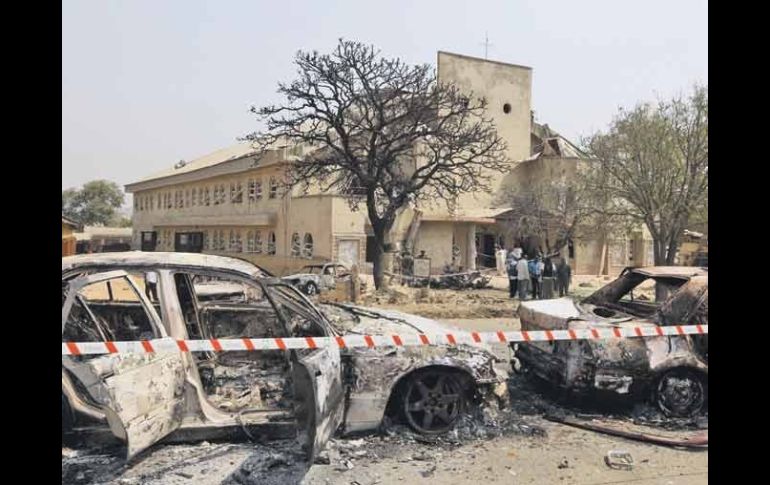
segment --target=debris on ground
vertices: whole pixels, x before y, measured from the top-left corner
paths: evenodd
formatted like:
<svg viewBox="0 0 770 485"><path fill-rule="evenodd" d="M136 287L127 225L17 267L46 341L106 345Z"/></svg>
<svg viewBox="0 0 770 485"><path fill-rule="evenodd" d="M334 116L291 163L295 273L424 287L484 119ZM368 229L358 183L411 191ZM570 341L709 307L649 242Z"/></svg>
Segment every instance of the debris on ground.
<svg viewBox="0 0 770 485"><path fill-rule="evenodd" d="M673 437L649 434L649 433L629 431L605 424L597 420L585 421L568 416L552 414L545 416L545 419L567 425L601 433L654 444L686 448L708 448L708 434L707 432L685 437Z"/></svg>
<svg viewBox="0 0 770 485"><path fill-rule="evenodd" d="M605 463L611 468L621 470L632 470L634 465L633 457L628 451L610 450L605 456Z"/></svg>

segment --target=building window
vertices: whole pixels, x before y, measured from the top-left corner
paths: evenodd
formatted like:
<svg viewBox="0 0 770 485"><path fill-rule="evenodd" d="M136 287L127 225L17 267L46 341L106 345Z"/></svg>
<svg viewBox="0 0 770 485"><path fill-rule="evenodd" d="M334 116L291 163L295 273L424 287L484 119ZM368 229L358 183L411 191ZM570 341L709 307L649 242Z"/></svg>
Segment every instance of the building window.
<svg viewBox="0 0 770 485"><path fill-rule="evenodd" d="M185 208L189 208L191 204L191 197L190 190L188 189L185 190L184 201L184 206Z"/></svg>
<svg viewBox="0 0 770 485"><path fill-rule="evenodd" d="M230 252L242 252L242 242L241 235L239 230L230 230L229 244L229 248Z"/></svg>
<svg viewBox="0 0 770 485"><path fill-rule="evenodd" d="M214 233L213 239L211 242L211 248L215 251L225 251L225 237L223 231L217 230Z"/></svg>
<svg viewBox="0 0 770 485"><path fill-rule="evenodd" d="M247 252L259 254L262 253L262 235L261 231L257 230L258 231L249 231L247 235Z"/></svg>
<svg viewBox="0 0 770 485"><path fill-rule="evenodd" d="M301 253L300 237L298 233L293 233L291 239L291 257L299 257Z"/></svg>
<svg viewBox="0 0 770 485"><path fill-rule="evenodd" d="M207 231L203 231L203 246L204 250L210 250L211 248L211 240L210 233L207 229Z"/></svg>
<svg viewBox="0 0 770 485"><path fill-rule="evenodd" d="M276 178L274 177L270 177L269 182L269 199L273 199L277 198L278 192L278 183Z"/></svg>
<svg viewBox="0 0 770 485"><path fill-rule="evenodd" d="M241 182L237 181L230 184L230 202L239 204L243 202L243 188Z"/></svg>
<svg viewBox="0 0 770 485"><path fill-rule="evenodd" d="M275 255L276 253L276 238L275 234L272 230L268 235L267 250L267 254L271 255Z"/></svg>
<svg viewBox="0 0 770 485"><path fill-rule="evenodd" d="M214 187L214 205L218 205L226 203L226 195L224 183Z"/></svg>
<svg viewBox="0 0 770 485"><path fill-rule="evenodd" d="M262 253L262 232L258 230L255 233L255 238L254 243L255 253L260 254Z"/></svg>
<svg viewBox="0 0 770 485"><path fill-rule="evenodd" d="M167 192L166 195L166 208L168 209L172 209L173 207L173 201L171 192Z"/></svg>
<svg viewBox="0 0 770 485"><path fill-rule="evenodd" d="M196 189L195 187L191 189L191 199L190 197L191 206L193 207L197 205L197 195L198 197L197 187Z"/></svg>
<svg viewBox="0 0 770 485"><path fill-rule="evenodd" d="M157 197L156 205L159 210L162 208L161 195L159 192L156 197Z"/></svg>
<svg viewBox="0 0 770 485"><path fill-rule="evenodd" d="M511 106L509 103L505 103L503 106L503 110L505 114L509 114L511 110Z"/></svg>
<svg viewBox="0 0 770 485"><path fill-rule="evenodd" d="M154 210L154 198L151 194L150 196L148 196L149 205L149 209L152 210Z"/></svg>
<svg viewBox="0 0 770 485"><path fill-rule="evenodd" d="M248 231L247 234L247 243L246 252L251 253L257 252L255 250L255 236L254 231Z"/></svg>
<svg viewBox="0 0 770 485"><path fill-rule="evenodd" d="M311 233L305 233L304 238L302 252L303 257L310 259L313 255L313 239Z"/></svg>
<svg viewBox="0 0 770 485"><path fill-rule="evenodd" d="M248 194L249 202L252 203L259 201L262 197L262 185L261 180L251 179L249 182L248 190Z"/></svg>
<svg viewBox="0 0 770 485"><path fill-rule="evenodd" d="M210 188L207 186L201 189L201 205L210 206L211 198Z"/></svg>

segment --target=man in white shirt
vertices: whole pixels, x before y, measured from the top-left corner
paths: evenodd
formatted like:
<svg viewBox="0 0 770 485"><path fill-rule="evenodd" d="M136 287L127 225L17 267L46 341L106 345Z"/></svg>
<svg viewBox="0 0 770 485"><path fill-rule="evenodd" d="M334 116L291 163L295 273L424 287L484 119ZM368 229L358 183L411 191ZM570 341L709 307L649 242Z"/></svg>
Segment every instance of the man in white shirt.
<svg viewBox="0 0 770 485"><path fill-rule="evenodd" d="M522 255L521 260L520 258L516 264L517 276L517 288L519 295L519 301L525 301L528 290L530 278L528 266L528 262L526 256Z"/></svg>
<svg viewBox="0 0 770 485"><path fill-rule="evenodd" d="M157 286L158 276L156 272L146 272L145 275L145 292L147 296L150 301L158 301L157 290Z"/></svg>

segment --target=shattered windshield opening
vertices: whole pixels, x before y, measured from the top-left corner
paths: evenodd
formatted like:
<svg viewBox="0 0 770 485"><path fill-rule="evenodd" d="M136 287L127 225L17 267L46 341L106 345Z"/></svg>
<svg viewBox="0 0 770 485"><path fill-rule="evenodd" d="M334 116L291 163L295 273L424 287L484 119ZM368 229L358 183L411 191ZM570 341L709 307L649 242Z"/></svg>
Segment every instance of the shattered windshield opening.
<svg viewBox="0 0 770 485"><path fill-rule="evenodd" d="M320 266L304 266L300 271L300 273L317 274L321 274L322 267Z"/></svg>
<svg viewBox="0 0 770 485"><path fill-rule="evenodd" d="M296 289L291 286L283 284L275 284L268 286L268 292L273 300L278 311L282 313L291 327L292 336L326 336L328 333L323 323L325 318L298 293Z"/></svg>

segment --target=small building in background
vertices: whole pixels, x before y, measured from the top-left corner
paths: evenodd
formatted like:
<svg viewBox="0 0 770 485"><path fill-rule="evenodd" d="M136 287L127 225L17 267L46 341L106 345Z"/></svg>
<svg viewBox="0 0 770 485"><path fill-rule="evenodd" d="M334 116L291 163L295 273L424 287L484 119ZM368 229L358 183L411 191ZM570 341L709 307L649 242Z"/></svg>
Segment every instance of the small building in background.
<svg viewBox="0 0 770 485"><path fill-rule="evenodd" d="M83 232L75 233L74 235L77 241L76 250L77 254L89 253L131 251L132 227L123 228L115 227L93 226L84 226Z"/></svg>
<svg viewBox="0 0 770 485"><path fill-rule="evenodd" d="M62 214L62 257L76 254L76 238L75 233L79 228L79 224L75 221L67 217Z"/></svg>

